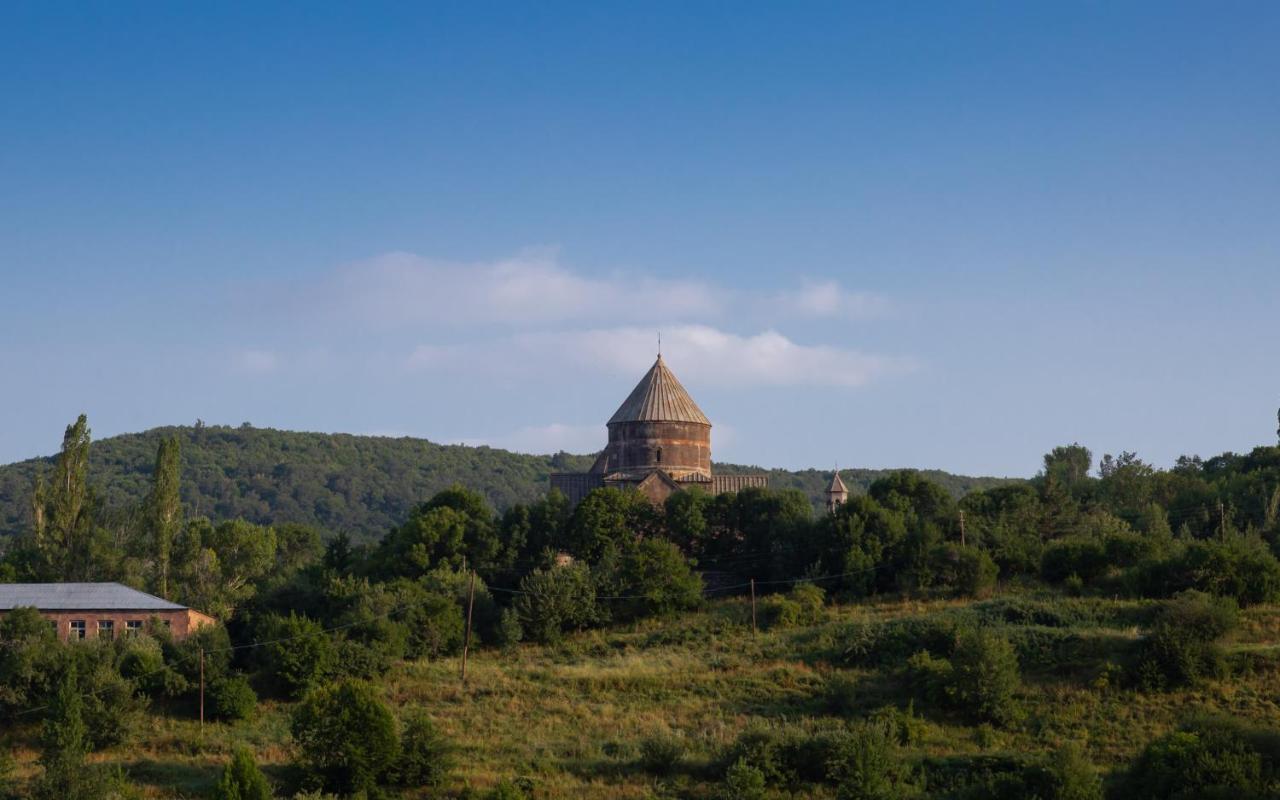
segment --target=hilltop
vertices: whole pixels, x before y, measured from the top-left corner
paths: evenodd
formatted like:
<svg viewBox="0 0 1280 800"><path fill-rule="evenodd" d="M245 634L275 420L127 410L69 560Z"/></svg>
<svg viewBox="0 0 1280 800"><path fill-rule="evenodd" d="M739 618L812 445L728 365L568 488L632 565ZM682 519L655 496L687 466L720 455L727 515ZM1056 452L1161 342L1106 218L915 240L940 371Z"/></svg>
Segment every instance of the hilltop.
<svg viewBox="0 0 1280 800"><path fill-rule="evenodd" d="M182 443L182 496L189 513L218 519L241 518L260 524L299 522L362 539L375 538L403 520L412 506L457 482L482 492L498 511L545 494L550 472L588 470L593 455L527 455L484 446L442 445L423 439L287 431L264 428L196 425L159 428L97 440L91 447L90 480L107 507L123 507L139 501L147 491L159 440L176 435ZM0 535L13 535L23 530L29 515L29 497L38 466L52 464L52 457L0 466ZM771 488L802 490L819 504L831 473L814 469L797 471L774 469L768 471ZM961 476L930 469L922 473L957 496L1010 481L1006 479ZM888 470L846 469L841 473L852 492L862 491ZM716 463L715 469L726 474L763 471L759 467Z"/></svg>

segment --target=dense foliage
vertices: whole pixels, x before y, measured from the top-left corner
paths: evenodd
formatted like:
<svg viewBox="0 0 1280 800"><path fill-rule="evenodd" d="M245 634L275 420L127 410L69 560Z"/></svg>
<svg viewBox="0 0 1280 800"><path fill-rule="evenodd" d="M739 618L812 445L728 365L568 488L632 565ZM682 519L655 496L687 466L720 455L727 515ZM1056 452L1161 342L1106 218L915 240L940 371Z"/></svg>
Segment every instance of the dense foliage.
<svg viewBox="0 0 1280 800"><path fill-rule="evenodd" d="M957 496L919 472L901 471L883 476L832 513L816 513L811 497L796 489L753 489L712 497L692 489L656 507L637 492L601 489L573 508L556 492L496 512L491 497L456 484L422 498L372 542L299 524L206 518L182 502L189 446L171 436L157 441L150 486L133 505L111 506L97 492L87 421L69 425L60 457L27 488L32 523L0 556L0 577L23 580L118 580L209 611L223 621L178 642L158 625L140 635L59 646L47 622L30 608L0 618L0 713L41 720L39 773L27 787L41 797L128 791L121 774L86 766L92 752L129 743L147 709L190 715L203 682L209 720L253 720L260 695L290 710L297 787L374 796L398 785L431 786L447 781L453 748L431 719L389 703L383 678L408 660L425 665L472 647L508 651L522 640L571 650L580 631L647 625L649 638L719 598L741 597L736 624L770 637L797 631L790 643L825 672L801 710L820 710L840 723L820 730L751 726L715 758L716 777L749 797L807 784L834 798L955 797L1097 798L1102 789L1091 764L1069 745L1056 754L934 763L911 754L921 725L974 727L985 739L1022 729L1032 681L1159 696L1258 669L1255 654L1232 659L1226 648L1250 607L1280 601L1280 448L1260 448L1248 456L1181 460L1172 471L1155 470L1130 454L1104 458L1094 478L1089 451L1075 445L1050 452L1037 479ZM1185 784L1263 797L1276 783L1268 736L1205 723L1154 742L1125 779L1172 787ZM968 605L886 619L864 616L824 628L832 606L885 597ZM666 780L689 771L685 738L659 733L638 743L640 769ZM251 761L236 754L223 777L225 795L271 791ZM1135 603L1124 619L1104 619L1100 599ZM1088 637L1080 631L1106 622L1128 635ZM659 697L666 690L625 675L615 680ZM1200 764L1210 757L1224 764L1221 774ZM712 640L725 630L713 627L694 636Z"/></svg>
<svg viewBox="0 0 1280 800"><path fill-rule="evenodd" d="M160 443L171 440L181 455L181 499L188 514L216 519L238 518L260 525L295 523L334 532L346 532L359 541L378 537L389 528L400 524L420 501L459 483L480 491L491 506L501 510L533 501L545 493L551 471L586 471L594 457L587 455L525 455L482 446L442 445L421 439L280 431L249 426L230 427L199 424L192 426L166 427L99 440L88 455L87 468L94 476L95 500L108 508L131 508L153 494L153 475ZM50 457L0 467L0 537L24 533L31 523L30 494L37 472L54 464ZM769 474L772 487L797 489L820 505L830 475L816 470L794 472L773 469ZM932 470L924 474L956 496L1000 482L994 479L962 477ZM851 489L864 488L885 472L872 470L847 470L842 473ZM757 472L758 468L716 465L722 473Z"/></svg>

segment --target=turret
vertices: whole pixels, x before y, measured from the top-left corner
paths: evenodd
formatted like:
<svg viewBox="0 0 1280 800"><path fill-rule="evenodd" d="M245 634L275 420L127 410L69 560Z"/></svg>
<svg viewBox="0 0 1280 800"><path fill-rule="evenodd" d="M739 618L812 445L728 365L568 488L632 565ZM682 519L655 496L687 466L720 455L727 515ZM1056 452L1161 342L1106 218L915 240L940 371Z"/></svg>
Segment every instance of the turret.
<svg viewBox="0 0 1280 800"><path fill-rule="evenodd" d="M840 476L838 468L833 474L833 478L827 492L827 509L829 513L835 513L839 506L843 505L848 499L848 491Z"/></svg>

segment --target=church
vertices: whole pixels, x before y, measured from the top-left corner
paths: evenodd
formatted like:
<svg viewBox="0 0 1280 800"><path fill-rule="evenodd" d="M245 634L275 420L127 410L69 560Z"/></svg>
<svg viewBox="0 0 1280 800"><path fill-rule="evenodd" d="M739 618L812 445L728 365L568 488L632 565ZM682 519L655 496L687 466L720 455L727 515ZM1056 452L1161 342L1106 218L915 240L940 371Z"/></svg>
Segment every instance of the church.
<svg viewBox="0 0 1280 800"><path fill-rule="evenodd" d="M693 487L711 494L734 492L750 487L767 487L767 475L713 475L711 460L711 423L667 366L660 353L653 365L607 423L608 443L587 473L553 473L550 478L551 488L562 491L574 506L594 489L604 487L635 488L657 505L672 494Z"/></svg>

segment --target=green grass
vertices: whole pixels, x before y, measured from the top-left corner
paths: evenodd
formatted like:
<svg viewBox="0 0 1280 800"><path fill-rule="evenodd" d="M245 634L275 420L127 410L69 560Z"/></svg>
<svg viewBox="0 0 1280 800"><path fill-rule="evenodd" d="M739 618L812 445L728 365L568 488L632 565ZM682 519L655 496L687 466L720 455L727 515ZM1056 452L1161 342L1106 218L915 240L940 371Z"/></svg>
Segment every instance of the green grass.
<svg viewBox="0 0 1280 800"><path fill-rule="evenodd" d="M398 712L424 708L457 748L457 771L447 791L490 787L504 779L529 778L539 798L648 798L675 790L682 796L710 797L717 777L712 768L720 752L753 720L807 727L832 723L823 695L827 677L839 669L854 680L855 714L869 713L886 704L905 706L910 695L895 664L844 666L840 657L840 636L854 623L943 615L979 617L993 607L964 602L894 599L828 608L826 622L813 627L751 632L748 612L740 600L721 601L698 613L574 636L556 647L523 645L511 651L473 651L463 686L457 659L399 664L383 681L387 698ZM1125 689L1105 664L1123 655L1140 631L1133 621L1146 603L1058 598L1043 601L1079 623L1053 628L1052 636L1067 637L1082 655L1066 664L1028 666L1020 696L1021 719L1004 729L973 725L917 703L914 710L926 721L912 749L915 758L1046 751L1077 740L1104 773L1123 768L1146 743L1194 712L1219 712L1280 727L1280 608L1251 608L1230 647L1236 673L1229 679L1178 692L1146 695ZM231 725L208 723L162 714L149 716L134 744L95 757L124 765L150 797L193 797L208 791L235 745L249 746L277 782L289 777L288 705L265 701L255 719ZM640 769L640 742L656 736L679 738L687 753L671 776L655 777ZM1001 625L1012 638L1042 634L1047 626ZM19 773L34 773L33 752L20 751ZM800 787L794 796L825 796L821 787Z"/></svg>

